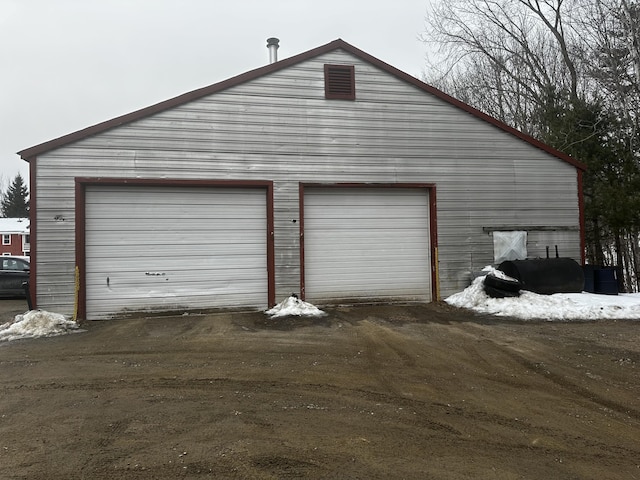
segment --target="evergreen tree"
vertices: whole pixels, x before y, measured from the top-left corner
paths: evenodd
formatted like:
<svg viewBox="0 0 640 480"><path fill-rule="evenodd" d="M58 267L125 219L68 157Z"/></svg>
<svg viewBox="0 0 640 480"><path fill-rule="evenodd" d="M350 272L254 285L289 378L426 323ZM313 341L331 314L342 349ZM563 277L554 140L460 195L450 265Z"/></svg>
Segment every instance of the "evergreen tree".
<svg viewBox="0 0 640 480"><path fill-rule="evenodd" d="M17 174L12 183L3 194L2 192L1 204L2 216L10 218L24 218L29 217L29 211L28 190L21 175Z"/></svg>

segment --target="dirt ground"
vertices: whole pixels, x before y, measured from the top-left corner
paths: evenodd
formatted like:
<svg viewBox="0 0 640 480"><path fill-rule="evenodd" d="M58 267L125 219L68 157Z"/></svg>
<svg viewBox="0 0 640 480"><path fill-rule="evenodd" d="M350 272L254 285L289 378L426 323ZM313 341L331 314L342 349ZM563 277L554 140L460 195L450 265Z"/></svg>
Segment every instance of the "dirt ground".
<svg viewBox="0 0 640 480"><path fill-rule="evenodd" d="M569 323L527 322L477 315L441 304L415 306L370 306L330 308L326 318L269 320L261 313L224 313L83 323L84 332L52 338L23 340L0 344L0 479L280 479L640 479L640 323L631 321L573 322ZM26 310L19 301L1 301L4 313Z"/></svg>

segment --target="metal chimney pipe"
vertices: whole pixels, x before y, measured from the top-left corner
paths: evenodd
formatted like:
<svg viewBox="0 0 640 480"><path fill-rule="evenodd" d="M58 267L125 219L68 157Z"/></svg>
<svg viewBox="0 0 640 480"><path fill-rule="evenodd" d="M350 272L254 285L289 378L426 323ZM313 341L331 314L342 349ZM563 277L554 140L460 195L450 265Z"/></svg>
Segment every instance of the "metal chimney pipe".
<svg viewBox="0 0 640 480"><path fill-rule="evenodd" d="M273 63L277 62L277 51L279 47L279 39L274 37L267 39L267 47L269 50L269 63Z"/></svg>

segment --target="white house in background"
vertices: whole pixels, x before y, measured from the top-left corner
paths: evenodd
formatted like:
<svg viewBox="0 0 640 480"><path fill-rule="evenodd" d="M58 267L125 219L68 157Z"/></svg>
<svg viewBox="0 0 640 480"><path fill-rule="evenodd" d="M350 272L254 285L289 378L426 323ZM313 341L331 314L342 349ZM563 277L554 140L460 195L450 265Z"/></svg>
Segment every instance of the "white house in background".
<svg viewBox="0 0 640 480"><path fill-rule="evenodd" d="M102 319L137 311L237 308L264 309L295 292L306 301L321 305L338 302L429 302L467 287L471 273L494 261L493 232L525 231L528 256L544 256L547 247L558 248L562 256L582 260L582 163L513 129L347 43L337 40L311 50L19 152L30 163L32 220L32 294L36 307L68 314L77 302L79 319Z"/></svg>
<svg viewBox="0 0 640 480"><path fill-rule="evenodd" d="M30 256L30 222L28 218L0 218L0 234L2 237L2 247L1 254L4 256L10 255L17 256Z"/></svg>

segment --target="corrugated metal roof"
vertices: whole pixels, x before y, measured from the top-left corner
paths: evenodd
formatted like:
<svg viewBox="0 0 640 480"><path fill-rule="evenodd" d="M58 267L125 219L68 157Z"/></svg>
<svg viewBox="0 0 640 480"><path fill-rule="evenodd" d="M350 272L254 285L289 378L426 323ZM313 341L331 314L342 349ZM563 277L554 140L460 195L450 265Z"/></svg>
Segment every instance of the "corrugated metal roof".
<svg viewBox="0 0 640 480"><path fill-rule="evenodd" d="M28 218L0 218L0 233L7 234L29 234L30 222Z"/></svg>
<svg viewBox="0 0 640 480"><path fill-rule="evenodd" d="M342 49L435 96L479 118L568 163L581 170L586 170L586 166L572 157L536 139L517 130L494 118L462 102L402 71L353 46L340 38L329 43L311 50L247 72L218 83L188 92L173 98L86 128L23 150L17 153L25 160L30 161L35 159L38 155L102 132L184 104L227 89L273 72L281 70L296 64L337 49Z"/></svg>

